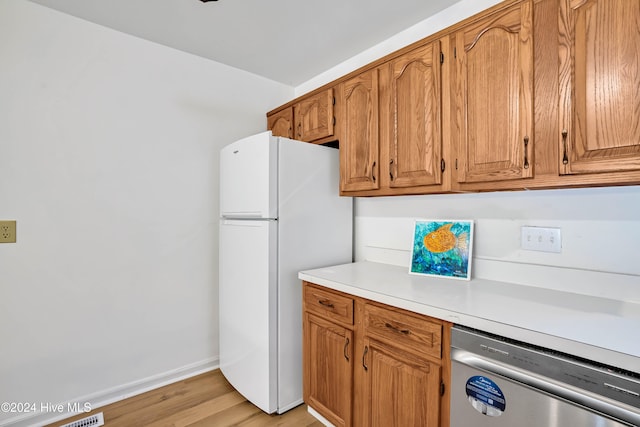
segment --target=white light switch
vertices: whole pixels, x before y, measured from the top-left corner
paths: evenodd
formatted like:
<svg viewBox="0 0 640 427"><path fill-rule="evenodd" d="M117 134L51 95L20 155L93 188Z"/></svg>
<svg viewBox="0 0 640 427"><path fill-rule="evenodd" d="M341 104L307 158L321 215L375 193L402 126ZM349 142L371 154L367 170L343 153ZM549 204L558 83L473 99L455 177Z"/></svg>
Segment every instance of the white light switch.
<svg viewBox="0 0 640 427"><path fill-rule="evenodd" d="M525 250L559 253L561 252L561 228L551 228L527 226L523 226L521 229L521 248Z"/></svg>

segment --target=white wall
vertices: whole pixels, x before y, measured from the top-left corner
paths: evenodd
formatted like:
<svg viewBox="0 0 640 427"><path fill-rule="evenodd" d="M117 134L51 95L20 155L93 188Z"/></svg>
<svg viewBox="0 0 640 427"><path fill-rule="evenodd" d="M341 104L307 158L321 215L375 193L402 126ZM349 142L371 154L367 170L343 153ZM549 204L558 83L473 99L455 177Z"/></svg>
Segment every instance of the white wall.
<svg viewBox="0 0 640 427"><path fill-rule="evenodd" d="M475 236L472 271L473 276L558 289L631 301L640 301L640 265L638 261L640 234L640 186L585 189L492 193L370 198L358 198L355 204L355 246L356 260L370 260L409 267L413 222L417 218L471 219L475 221ZM430 35L500 2L500 0L464 0L321 74L296 88L296 97L301 95L403 47ZM562 229L562 251L559 255L520 250L520 229L522 225L557 227Z"/></svg>
<svg viewBox="0 0 640 427"><path fill-rule="evenodd" d="M640 302L640 266L638 262L640 235L640 186L599 188L550 190L372 198L359 198L356 203L356 259L375 261L409 267L415 218L470 219L475 222L473 248L472 276L623 300ZM523 225L561 228L563 249L560 254L521 250L520 245L520 232Z"/></svg>
<svg viewBox="0 0 640 427"><path fill-rule="evenodd" d="M296 87L295 92L296 96L300 96L314 89L330 82L357 69L381 58L408 45L444 29L462 20L501 2L503 0L463 0L436 14L359 54L343 62Z"/></svg>
<svg viewBox="0 0 640 427"><path fill-rule="evenodd" d="M20 0L4 0L0 2L0 219L17 219L17 244L0 244L0 402L37 402L62 402L107 399L217 365L218 350L217 270L218 152L223 145L266 128L265 112L293 98L292 88L219 64L126 35ZM0 412L0 426L17 420L22 414Z"/></svg>

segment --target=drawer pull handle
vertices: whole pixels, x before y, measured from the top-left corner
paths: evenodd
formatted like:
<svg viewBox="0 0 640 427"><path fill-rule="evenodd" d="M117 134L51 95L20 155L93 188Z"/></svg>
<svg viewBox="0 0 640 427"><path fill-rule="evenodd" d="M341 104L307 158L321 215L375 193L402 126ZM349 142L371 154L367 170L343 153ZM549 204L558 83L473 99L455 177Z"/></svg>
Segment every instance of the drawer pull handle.
<svg viewBox="0 0 640 427"><path fill-rule="evenodd" d="M347 352L350 341L348 337L346 337L346 339L343 351L345 359L348 361L349 361L349 356Z"/></svg>
<svg viewBox="0 0 640 427"><path fill-rule="evenodd" d="M368 367L366 364L366 356L369 350L369 347L367 346L365 346L362 359L362 365L365 371L368 371Z"/></svg>
<svg viewBox="0 0 640 427"><path fill-rule="evenodd" d="M328 300L318 300L318 303L323 306L333 309L335 305Z"/></svg>
<svg viewBox="0 0 640 427"><path fill-rule="evenodd" d="M390 329L397 333L402 333L400 334L408 335L410 334L410 330L406 329L401 329L396 326L389 323L385 323L385 326Z"/></svg>

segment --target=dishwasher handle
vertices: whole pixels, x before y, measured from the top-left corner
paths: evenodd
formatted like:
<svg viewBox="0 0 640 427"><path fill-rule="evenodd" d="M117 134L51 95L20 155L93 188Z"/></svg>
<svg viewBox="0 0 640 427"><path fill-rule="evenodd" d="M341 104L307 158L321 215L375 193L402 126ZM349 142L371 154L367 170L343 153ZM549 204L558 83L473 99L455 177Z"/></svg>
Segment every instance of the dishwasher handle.
<svg viewBox="0 0 640 427"><path fill-rule="evenodd" d="M455 362L493 374L498 375L502 377L575 403L618 420L635 425L640 425L640 413L627 409L628 405L615 401L588 391L573 387L537 374L510 366L502 363L487 359L471 352L454 347L451 347L451 361Z"/></svg>

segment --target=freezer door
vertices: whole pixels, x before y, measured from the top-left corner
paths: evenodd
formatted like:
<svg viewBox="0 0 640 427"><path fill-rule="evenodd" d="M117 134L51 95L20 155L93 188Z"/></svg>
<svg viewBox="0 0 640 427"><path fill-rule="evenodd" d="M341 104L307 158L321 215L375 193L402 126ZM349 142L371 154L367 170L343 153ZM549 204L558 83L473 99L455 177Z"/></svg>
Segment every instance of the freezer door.
<svg viewBox="0 0 640 427"><path fill-rule="evenodd" d="M271 136L271 132L264 132L235 142L223 148L220 154L220 209L221 217L234 218L277 218L277 163L278 139Z"/></svg>
<svg viewBox="0 0 640 427"><path fill-rule="evenodd" d="M265 412L272 413L277 410L277 330L276 289L277 221L227 220L222 219L220 225L219 286L220 368L227 380L246 398Z"/></svg>

